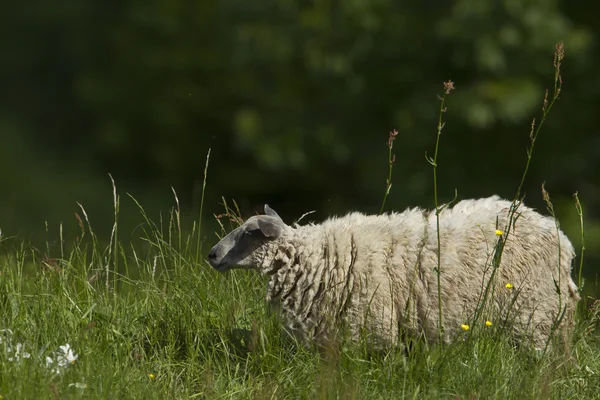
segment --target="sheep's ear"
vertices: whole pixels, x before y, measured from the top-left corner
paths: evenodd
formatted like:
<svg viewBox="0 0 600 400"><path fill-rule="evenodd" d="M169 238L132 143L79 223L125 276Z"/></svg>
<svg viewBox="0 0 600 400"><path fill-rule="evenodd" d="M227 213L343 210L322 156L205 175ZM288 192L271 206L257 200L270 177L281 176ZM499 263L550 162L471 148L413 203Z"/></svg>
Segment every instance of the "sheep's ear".
<svg viewBox="0 0 600 400"><path fill-rule="evenodd" d="M272 218L260 218L257 220L259 228L264 235L269 238L276 238L280 237L283 231L284 225L279 219L279 221Z"/></svg>
<svg viewBox="0 0 600 400"><path fill-rule="evenodd" d="M265 204L264 209L265 215L271 216L278 219L278 220L282 221L281 217L271 208L267 205L269 204Z"/></svg>

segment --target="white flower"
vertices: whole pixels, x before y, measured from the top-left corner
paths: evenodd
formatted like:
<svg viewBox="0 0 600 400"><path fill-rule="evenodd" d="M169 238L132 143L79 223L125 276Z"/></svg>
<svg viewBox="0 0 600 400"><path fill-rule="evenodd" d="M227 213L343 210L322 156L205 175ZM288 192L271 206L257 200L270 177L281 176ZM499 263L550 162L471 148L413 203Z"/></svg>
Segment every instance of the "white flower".
<svg viewBox="0 0 600 400"><path fill-rule="evenodd" d="M74 364L78 357L68 343L66 345L58 347L60 348L60 349L63 353L62 355L66 361L67 362L71 364Z"/></svg>
<svg viewBox="0 0 600 400"><path fill-rule="evenodd" d="M24 351L24 346L22 343L18 343L15 347L13 353L13 348L8 341L5 344L5 354L8 356L7 359L10 362L19 362L21 358L30 358L30 354Z"/></svg>
<svg viewBox="0 0 600 400"><path fill-rule="evenodd" d="M20 358L30 358L30 354L24 351L21 351L25 348L24 347L22 343L17 343L15 353L14 351L14 356L16 361L19 361Z"/></svg>
<svg viewBox="0 0 600 400"><path fill-rule="evenodd" d="M53 367L54 363L54 360L50 357L46 357L45 362L46 360L46 368L50 369L52 373L56 375L60 374L61 370L60 370L59 366Z"/></svg>
<svg viewBox="0 0 600 400"><path fill-rule="evenodd" d="M78 357L68 343L62 346L59 346L59 351L55 351L55 358L46 357L46 367L50 369L53 374L59 374L69 366L69 364L74 364Z"/></svg>

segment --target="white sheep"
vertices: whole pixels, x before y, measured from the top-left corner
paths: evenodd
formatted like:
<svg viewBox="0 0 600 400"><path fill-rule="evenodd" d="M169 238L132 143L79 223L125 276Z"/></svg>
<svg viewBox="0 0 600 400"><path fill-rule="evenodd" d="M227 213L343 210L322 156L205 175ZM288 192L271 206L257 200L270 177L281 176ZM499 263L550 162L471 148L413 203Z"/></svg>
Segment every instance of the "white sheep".
<svg viewBox="0 0 600 400"><path fill-rule="evenodd" d="M435 213L419 209L409 209L401 213L370 216L355 212L339 218L331 218L320 224L290 227L266 204L265 215L253 216L222 239L209 253L209 263L220 272L236 267L253 268L268 276L267 300L279 309L286 327L302 339L324 345L335 336L342 325L354 341L365 332L377 344L388 347L398 344L403 336L416 337L422 336L431 341L439 337L439 320L437 270L438 239ZM576 304L579 299L577 287L570 277L575 252L568 238L557 230L554 220L522 205L518 209L517 218L508 236L501 231L506 230L511 203L494 196L486 199L462 201L440 213L441 291L443 339L448 342L459 333L463 324L472 324L477 312L481 326L487 321L505 326L520 343L532 339L535 349L542 349L554 330L567 337L573 324ZM487 308L477 311L492 272L494 252L499 240L505 240L501 261L487 295Z"/></svg>

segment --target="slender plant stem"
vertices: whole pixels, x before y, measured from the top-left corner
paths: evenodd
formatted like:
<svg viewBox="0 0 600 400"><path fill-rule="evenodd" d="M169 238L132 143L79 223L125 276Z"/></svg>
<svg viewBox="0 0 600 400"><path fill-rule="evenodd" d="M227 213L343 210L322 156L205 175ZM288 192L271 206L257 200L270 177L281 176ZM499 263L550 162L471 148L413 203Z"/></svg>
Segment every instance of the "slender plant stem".
<svg viewBox="0 0 600 400"><path fill-rule="evenodd" d="M388 176L386 180L386 189L379 213L383 213L384 207L392 186L391 182L392 178L393 165L395 161L395 157L392 152L393 147L393 143L398 133L395 129L389 133L388 144L388 161L389 167L388 172Z"/></svg>
<svg viewBox="0 0 600 400"><path fill-rule="evenodd" d="M438 298L439 324L439 329L440 343L443 343L443 317L441 291L441 248L440 225L440 213L438 197L437 182L437 159L441 134L443 127L442 117L444 108L445 96L441 99L437 133L435 151L433 161L433 174L434 196L434 201L436 216L437 252L437 276Z"/></svg>
<svg viewBox="0 0 600 400"><path fill-rule="evenodd" d="M581 248L578 275L578 286L580 293L583 288L582 273L584 257L585 249L586 251L585 244L584 226L583 213L583 209L578 196L577 191L573 196L575 200L575 205L577 212L579 216L580 228Z"/></svg>
<svg viewBox="0 0 600 400"><path fill-rule="evenodd" d="M205 167L204 172L202 189L201 196L201 202L200 204L198 225L196 255L196 262L200 262L200 257L202 244L201 237L202 217L204 200L205 194L205 190L207 179L207 175L211 150L211 149L210 147L207 153Z"/></svg>
<svg viewBox="0 0 600 400"><path fill-rule="evenodd" d="M115 277L118 272L118 225L119 203L119 197L117 194L116 185L112 175L108 174L111 180L113 191L114 222L113 227L111 234L111 245L112 245L109 249L109 257L106 264L106 287L107 293L109 288L109 278L111 253L112 253L113 269L113 277ZM113 292L116 293L116 288L117 280L113 278Z"/></svg>
<svg viewBox="0 0 600 400"><path fill-rule="evenodd" d="M437 159L439 151L439 146L441 134L445 124L443 121L443 114L446 112L445 103L446 96L454 89L454 84L452 81L444 82L445 94L439 98L441 100L438 120L436 140L435 149L433 158L426 157L427 161L433 166L433 179L434 201L436 220L437 247L436 251L437 255L437 265L435 269L437 277L438 305L439 335L440 344L443 344L443 335L444 331L443 324L442 295L441 297L441 246L440 223L440 214L442 210L439 205L438 197L437 178Z"/></svg>

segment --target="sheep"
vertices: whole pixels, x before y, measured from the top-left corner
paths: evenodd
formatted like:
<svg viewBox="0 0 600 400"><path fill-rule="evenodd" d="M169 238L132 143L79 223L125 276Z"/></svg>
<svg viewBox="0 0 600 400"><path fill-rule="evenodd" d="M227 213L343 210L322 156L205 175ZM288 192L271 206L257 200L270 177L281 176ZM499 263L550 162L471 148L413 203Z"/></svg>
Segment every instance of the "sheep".
<svg viewBox="0 0 600 400"><path fill-rule="evenodd" d="M256 269L268 277L266 300L279 311L286 328L303 341L326 346L344 326L352 341L366 333L378 347L402 345L402 337L423 337L430 342L440 339L438 297L438 233L435 213L418 208L381 215L365 215L357 211L316 224L287 226L273 209L265 205L265 215L252 216L245 223L228 234L209 251L208 260L213 268L221 272L234 268ZM521 204L509 234L502 232L507 229L511 203L496 196L482 199L462 201L439 212L442 324L442 340L447 343L460 334L476 313L480 314L479 325L487 321L504 325L518 343L532 344L539 351L546 346L553 332L560 332L568 340L579 295L577 286L570 277L575 251L569 240L557 227L553 218L542 215ZM486 309L479 307L494 268L492 259L499 240L504 240L504 247L494 280L488 290Z"/></svg>

